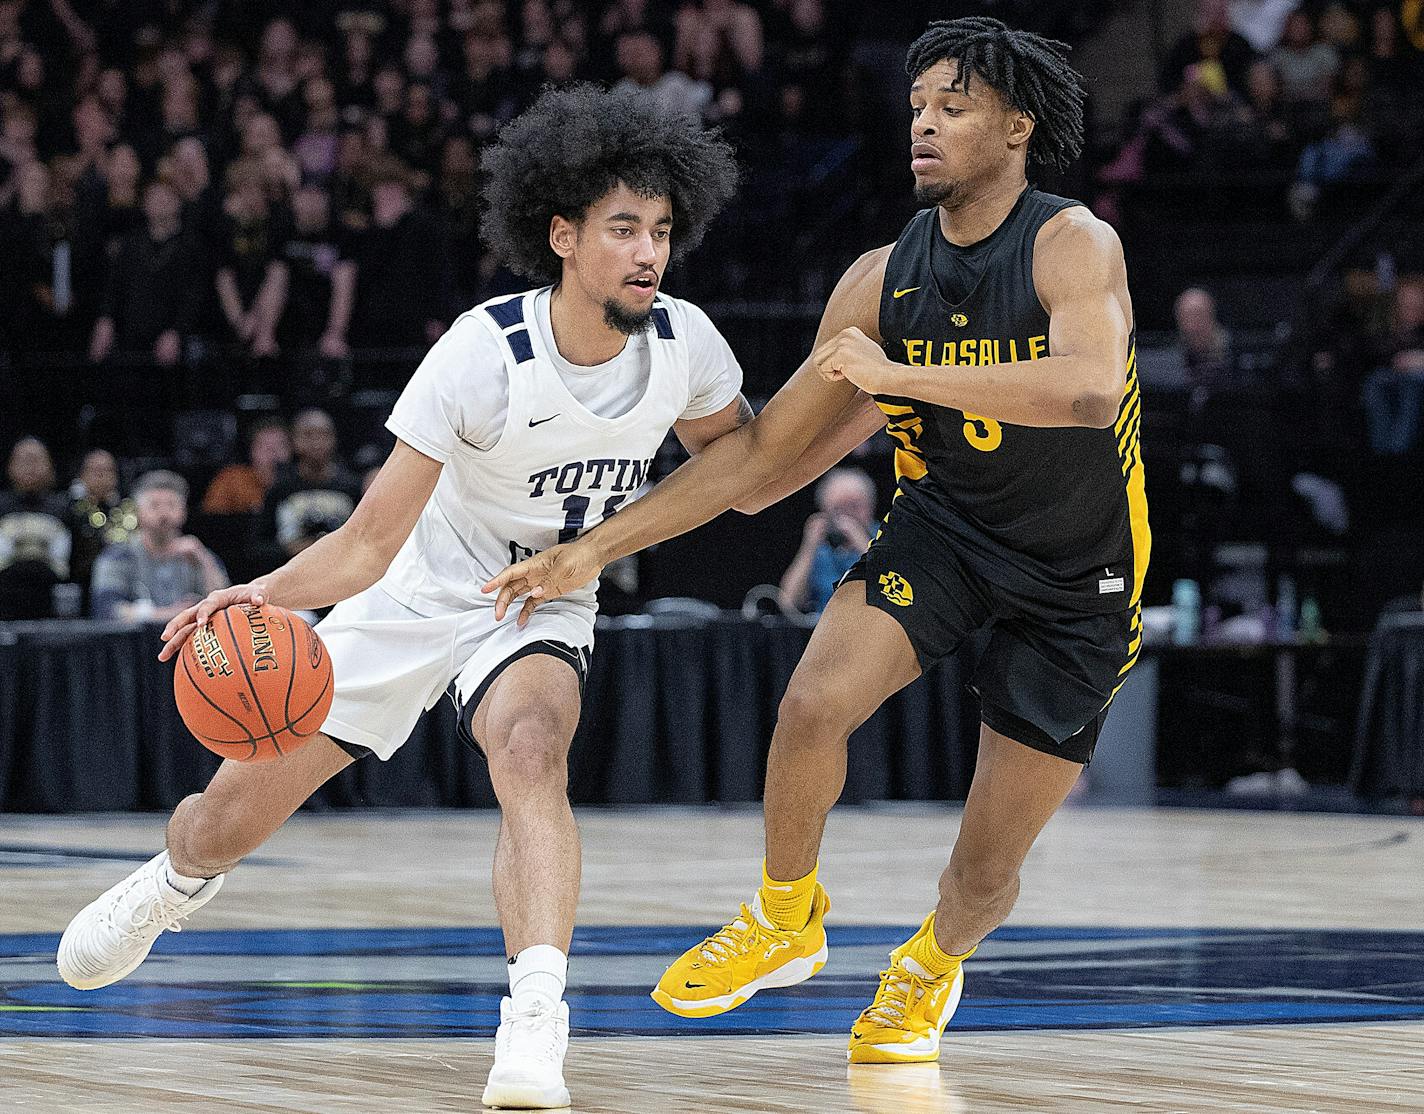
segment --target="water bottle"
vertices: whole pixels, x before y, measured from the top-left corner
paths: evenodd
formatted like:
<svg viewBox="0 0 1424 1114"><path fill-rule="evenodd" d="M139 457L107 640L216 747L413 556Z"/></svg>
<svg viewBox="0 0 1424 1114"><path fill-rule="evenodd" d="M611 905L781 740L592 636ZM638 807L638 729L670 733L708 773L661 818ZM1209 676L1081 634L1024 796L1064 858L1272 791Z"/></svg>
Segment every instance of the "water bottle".
<svg viewBox="0 0 1424 1114"><path fill-rule="evenodd" d="M1296 586L1293 577L1283 574L1278 580L1277 597L1275 612L1275 637L1281 641L1293 641L1296 634L1298 613L1297 608Z"/></svg>
<svg viewBox="0 0 1424 1114"><path fill-rule="evenodd" d="M1201 596L1200 589L1196 581L1184 578L1174 582L1172 596L1173 618L1172 641L1178 645L1191 645L1197 641L1200 630L1201 608Z"/></svg>
<svg viewBox="0 0 1424 1114"><path fill-rule="evenodd" d="M1306 596L1301 605L1299 633L1303 641L1314 644L1323 643L1326 639L1326 633L1323 627L1319 604L1313 596Z"/></svg>

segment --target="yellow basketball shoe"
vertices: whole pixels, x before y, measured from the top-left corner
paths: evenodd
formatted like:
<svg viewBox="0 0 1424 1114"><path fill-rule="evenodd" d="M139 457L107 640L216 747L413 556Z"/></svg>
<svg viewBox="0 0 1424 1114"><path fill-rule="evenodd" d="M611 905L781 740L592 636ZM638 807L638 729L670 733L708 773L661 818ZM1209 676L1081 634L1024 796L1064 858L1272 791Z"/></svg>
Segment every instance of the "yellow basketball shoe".
<svg viewBox="0 0 1424 1114"><path fill-rule="evenodd" d="M913 1063L935 1061L939 1056L941 1036L959 1003L964 982L962 962L941 977L933 978L907 954L915 941L924 933L932 930L932 915L913 937L892 951L890 967L880 973L880 985L872 1002L853 1024L848 1047L848 1060L852 1063Z"/></svg>
<svg viewBox="0 0 1424 1114"><path fill-rule="evenodd" d="M686 952L668 968L651 994L652 999L669 1012L688 1018L712 1017L736 1008L762 989L789 987L810 978L826 964L828 951L823 920L831 905L824 889L817 883L808 924L798 932L770 928L757 919L751 907L743 903L737 919Z"/></svg>

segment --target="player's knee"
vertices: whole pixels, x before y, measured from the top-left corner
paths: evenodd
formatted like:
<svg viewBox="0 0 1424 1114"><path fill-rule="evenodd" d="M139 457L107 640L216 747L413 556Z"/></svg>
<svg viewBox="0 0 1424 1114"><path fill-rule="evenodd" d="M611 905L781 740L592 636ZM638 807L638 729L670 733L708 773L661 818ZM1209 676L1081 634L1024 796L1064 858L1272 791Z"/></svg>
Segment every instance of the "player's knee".
<svg viewBox="0 0 1424 1114"><path fill-rule="evenodd" d="M168 827L167 846L172 860L183 872L207 875L227 870L260 843L260 838L245 830L242 813L220 797L194 793L180 802Z"/></svg>
<svg viewBox="0 0 1424 1114"><path fill-rule="evenodd" d="M782 740L790 742L803 741L810 744L823 744L833 742L854 729L854 711L846 706L845 693L834 686L818 679L809 681L794 680L784 695L778 710L778 724Z"/></svg>
<svg viewBox="0 0 1424 1114"><path fill-rule="evenodd" d="M516 722L497 744L491 746L487 754L492 780L497 792L567 784L567 731L560 725L537 716Z"/></svg>

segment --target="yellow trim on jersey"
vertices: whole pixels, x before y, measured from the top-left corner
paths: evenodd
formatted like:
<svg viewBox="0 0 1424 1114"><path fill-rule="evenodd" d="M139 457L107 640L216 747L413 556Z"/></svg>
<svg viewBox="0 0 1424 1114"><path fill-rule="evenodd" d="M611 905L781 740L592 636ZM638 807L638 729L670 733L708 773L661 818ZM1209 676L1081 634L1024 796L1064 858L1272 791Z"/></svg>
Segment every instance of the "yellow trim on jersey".
<svg viewBox="0 0 1424 1114"><path fill-rule="evenodd" d="M1141 400L1136 365L1135 342L1127 362L1124 392L1114 430L1118 438L1118 449L1128 503L1130 530L1134 555L1133 590L1129 600L1129 606L1139 607L1150 555L1151 541L1145 489L1145 477L1140 448Z"/></svg>
<svg viewBox="0 0 1424 1114"><path fill-rule="evenodd" d="M1140 652L1142 640L1141 619L1141 607L1140 603L1135 606L1134 614L1130 622L1130 630L1137 632L1129 643L1127 660L1118 675L1120 679L1103 707L1104 712L1109 707L1125 682L1126 676L1138 659Z"/></svg>
<svg viewBox="0 0 1424 1114"><path fill-rule="evenodd" d="M911 406L892 404L877 401L877 405L890 420L886 426L886 431L897 443L894 459L894 467L897 484L902 478L914 481L921 479L927 474L927 465L916 444L923 431L923 422Z"/></svg>

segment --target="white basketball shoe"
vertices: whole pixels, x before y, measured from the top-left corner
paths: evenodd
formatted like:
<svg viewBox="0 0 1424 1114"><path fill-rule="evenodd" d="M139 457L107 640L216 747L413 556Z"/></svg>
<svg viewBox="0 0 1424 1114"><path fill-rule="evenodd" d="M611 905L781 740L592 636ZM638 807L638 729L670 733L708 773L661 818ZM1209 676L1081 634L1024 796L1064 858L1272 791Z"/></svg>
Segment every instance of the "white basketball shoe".
<svg viewBox="0 0 1424 1114"><path fill-rule="evenodd" d="M79 990L99 989L125 977L143 962L159 935L166 930L181 931L180 922L211 900L222 886L223 874L211 879L191 897L170 886L165 877L170 854L165 850L80 911L71 921L60 940L56 965L65 982Z"/></svg>
<svg viewBox="0 0 1424 1114"><path fill-rule="evenodd" d="M554 1005L539 1004L532 1008L516 1012L510 997L501 1000L501 1021L496 1036L495 1058L482 1099L485 1106L518 1109L553 1109L570 1106L570 1098L562 1070L568 1043L569 1013L567 1003L561 1001Z"/></svg>

